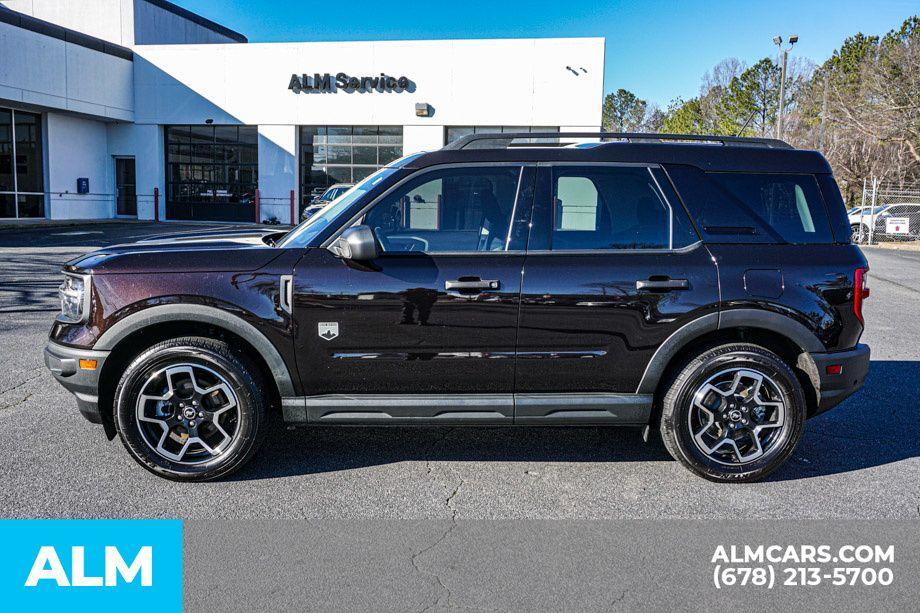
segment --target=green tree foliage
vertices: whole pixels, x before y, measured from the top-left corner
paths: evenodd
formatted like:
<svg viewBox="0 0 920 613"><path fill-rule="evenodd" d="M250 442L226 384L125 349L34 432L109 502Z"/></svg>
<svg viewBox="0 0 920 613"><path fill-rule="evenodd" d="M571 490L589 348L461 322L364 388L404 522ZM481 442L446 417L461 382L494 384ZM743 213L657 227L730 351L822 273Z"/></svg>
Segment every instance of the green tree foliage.
<svg viewBox="0 0 920 613"><path fill-rule="evenodd" d="M764 58L744 71L732 80L717 112L719 125L721 133L731 133L745 135L767 136L773 133L777 115L781 68L769 58Z"/></svg>
<svg viewBox="0 0 920 613"><path fill-rule="evenodd" d="M621 88L614 93L608 94L605 98L603 105L603 111L602 123L604 130L619 132L635 132L640 130L646 118L647 102L637 97L634 93Z"/></svg>
<svg viewBox="0 0 920 613"><path fill-rule="evenodd" d="M696 97L688 100L676 99L670 104L664 116L662 124L662 131L666 133L679 134L704 134L708 132L700 98Z"/></svg>
<svg viewBox="0 0 920 613"><path fill-rule="evenodd" d="M837 50L817 68L798 57L791 57L787 69L784 138L799 148L820 149L831 163L837 178L850 200L855 199L864 178L875 177L902 185L920 183L920 17L914 15L882 37L859 32L845 39ZM750 66L730 57L705 74L699 96L674 100L664 112L648 109L646 103L624 89L607 96L604 103L604 128L621 131L648 130L675 133L723 135L773 136L776 125L781 67L772 58L765 58Z"/></svg>

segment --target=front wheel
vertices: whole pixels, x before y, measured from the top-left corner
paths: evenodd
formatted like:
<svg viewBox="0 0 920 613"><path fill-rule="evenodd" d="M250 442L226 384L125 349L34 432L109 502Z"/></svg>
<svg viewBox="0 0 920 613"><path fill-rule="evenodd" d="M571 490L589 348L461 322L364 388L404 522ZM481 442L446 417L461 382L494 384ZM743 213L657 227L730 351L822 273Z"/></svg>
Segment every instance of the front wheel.
<svg viewBox="0 0 920 613"><path fill-rule="evenodd" d="M245 464L259 448L266 428L267 404L259 371L229 344L215 339L199 337L186 337L163 341L142 352L126 369L115 392L115 415L122 442L133 458L146 469L162 477L183 481L205 481L227 476Z"/></svg>
<svg viewBox="0 0 920 613"><path fill-rule="evenodd" d="M801 385L790 367L777 355L757 345L734 343L707 350L689 362L676 377L665 394L662 405L661 434L665 445L672 456L698 475L717 482L755 481L768 475L791 456L802 435L806 413L806 403Z"/></svg>

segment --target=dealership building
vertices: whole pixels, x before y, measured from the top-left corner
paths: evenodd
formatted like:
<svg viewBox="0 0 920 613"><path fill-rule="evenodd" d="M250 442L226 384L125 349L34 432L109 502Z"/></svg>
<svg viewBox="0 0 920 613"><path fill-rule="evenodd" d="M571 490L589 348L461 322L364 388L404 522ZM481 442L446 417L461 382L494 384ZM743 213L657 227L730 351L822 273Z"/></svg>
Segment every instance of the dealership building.
<svg viewBox="0 0 920 613"><path fill-rule="evenodd" d="M289 221L312 196L330 184L356 182L401 155L438 148L461 135L483 131L581 131L599 129L603 94L604 38L251 43L242 35L164 0L0 0L0 219L105 219L118 217L166 220Z"/></svg>

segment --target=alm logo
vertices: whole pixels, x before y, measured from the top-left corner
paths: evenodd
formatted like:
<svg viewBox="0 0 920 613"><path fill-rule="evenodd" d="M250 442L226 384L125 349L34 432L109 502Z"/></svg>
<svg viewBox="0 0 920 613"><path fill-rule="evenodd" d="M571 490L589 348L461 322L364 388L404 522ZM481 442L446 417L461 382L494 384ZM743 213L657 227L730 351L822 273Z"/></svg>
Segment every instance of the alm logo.
<svg viewBox="0 0 920 613"><path fill-rule="evenodd" d="M116 546L104 546L104 575L87 575L85 548L81 546L71 546L71 573L69 577L54 546L44 546L40 547L25 583L25 587L37 587L41 581L55 582L59 587L118 587L120 576L124 583L133 583L139 576L141 587L153 587L153 547L146 545L141 547L129 564Z"/></svg>
<svg viewBox="0 0 920 613"><path fill-rule="evenodd" d="M128 611L132 613L180 613L183 609L183 529L181 520L91 520L85 519L43 520L0 520L0 542L4 545L0 559L0 611Z"/></svg>

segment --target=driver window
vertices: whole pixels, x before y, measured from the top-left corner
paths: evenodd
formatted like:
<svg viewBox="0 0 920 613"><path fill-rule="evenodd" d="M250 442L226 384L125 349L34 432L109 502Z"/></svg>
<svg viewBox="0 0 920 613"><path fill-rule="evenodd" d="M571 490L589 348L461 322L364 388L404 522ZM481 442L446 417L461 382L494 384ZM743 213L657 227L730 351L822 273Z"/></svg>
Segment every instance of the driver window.
<svg viewBox="0 0 920 613"><path fill-rule="evenodd" d="M520 172L520 166L492 166L442 169L423 173L405 183L378 203L367 213L364 223L372 228L383 251L389 253L423 252L427 253L504 251L512 217Z"/></svg>

